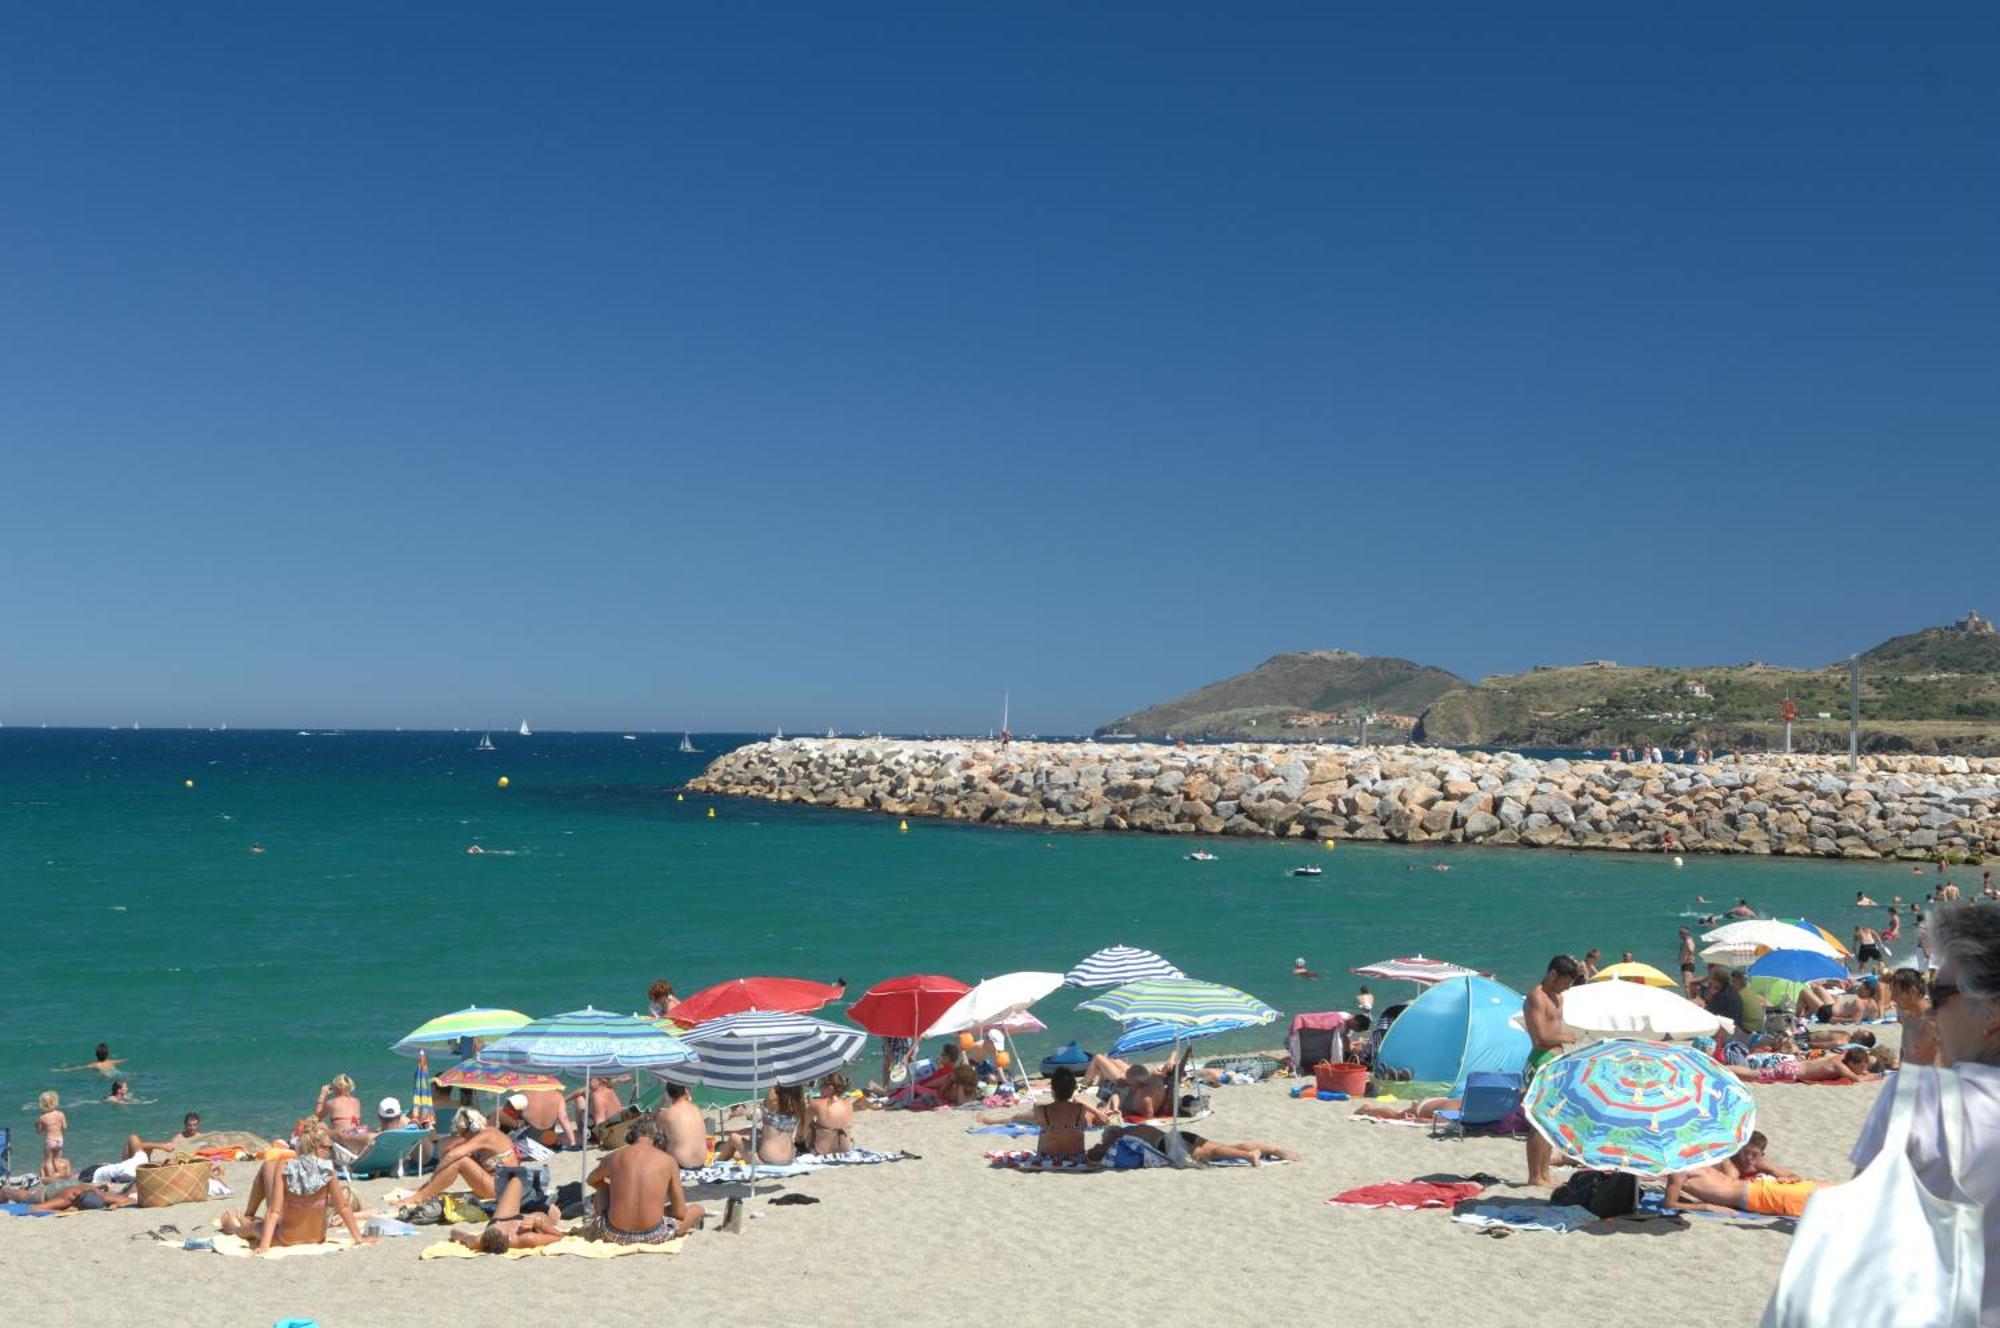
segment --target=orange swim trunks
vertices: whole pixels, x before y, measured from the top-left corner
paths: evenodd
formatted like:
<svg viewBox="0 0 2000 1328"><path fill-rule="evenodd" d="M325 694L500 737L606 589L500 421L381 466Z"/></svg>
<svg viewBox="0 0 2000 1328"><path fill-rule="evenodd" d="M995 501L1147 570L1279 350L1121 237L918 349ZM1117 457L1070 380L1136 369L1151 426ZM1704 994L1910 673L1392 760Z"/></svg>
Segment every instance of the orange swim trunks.
<svg viewBox="0 0 2000 1328"><path fill-rule="evenodd" d="M1749 1181L1747 1197L1748 1211L1761 1215L1797 1217L1803 1214L1807 1201L1819 1186L1819 1182L1808 1180L1782 1182L1766 1177L1760 1177Z"/></svg>

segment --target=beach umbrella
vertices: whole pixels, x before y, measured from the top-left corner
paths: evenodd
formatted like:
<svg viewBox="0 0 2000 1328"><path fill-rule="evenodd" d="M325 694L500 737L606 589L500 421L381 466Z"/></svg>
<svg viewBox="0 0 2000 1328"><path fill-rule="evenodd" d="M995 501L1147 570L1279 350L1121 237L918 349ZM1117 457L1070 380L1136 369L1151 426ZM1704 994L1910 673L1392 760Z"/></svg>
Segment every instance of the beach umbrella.
<svg viewBox="0 0 2000 1328"><path fill-rule="evenodd" d="M431 1117L433 1110L431 1094L431 1081L426 1052L419 1050L411 1096L411 1102L408 1114L413 1120L424 1121Z"/></svg>
<svg viewBox="0 0 2000 1328"><path fill-rule="evenodd" d="M1777 950L1800 949L1811 950L1835 958L1844 957L1844 948L1831 944L1816 932L1777 919L1750 919L1729 924L1703 934L1701 940L1714 946L1749 947L1759 950Z"/></svg>
<svg viewBox="0 0 2000 1328"><path fill-rule="evenodd" d="M1560 1002L1565 1025L1587 1033L1633 1035L1652 1037L1685 1037L1727 1031L1730 1021L1707 1010L1673 990L1630 982L1594 982L1567 989Z"/></svg>
<svg viewBox="0 0 2000 1328"><path fill-rule="evenodd" d="M1842 959L1852 957L1852 953L1836 935L1826 928L1803 918L1792 920L1792 924L1818 936L1834 949Z"/></svg>
<svg viewBox="0 0 2000 1328"><path fill-rule="evenodd" d="M962 995L935 1020L920 1036L928 1037L993 1026L999 1021L1019 1013L1064 985L1064 976L1058 973L1023 971L983 980Z"/></svg>
<svg viewBox="0 0 2000 1328"><path fill-rule="evenodd" d="M1590 981L1597 982L1623 981L1629 983L1641 983L1648 986L1678 989L1680 984L1666 974L1650 965L1637 962L1622 962L1600 969Z"/></svg>
<svg viewBox="0 0 2000 1328"><path fill-rule="evenodd" d="M451 1045L469 1039L492 1038L504 1035L531 1022L530 1016L514 1010L475 1007L432 1018L396 1042L391 1049L400 1054L414 1056L431 1047Z"/></svg>
<svg viewBox="0 0 2000 1328"><path fill-rule="evenodd" d="M1765 947L1724 943L1709 946L1700 951L1700 956L1703 960L1731 967L1745 967L1752 962L1761 954L1769 952Z"/></svg>
<svg viewBox="0 0 2000 1328"><path fill-rule="evenodd" d="M1192 1028L1155 1021L1137 1021L1127 1024L1123 1033L1110 1045L1109 1054L1120 1058L1177 1045L1177 1043L1259 1025L1261 1020L1227 1020Z"/></svg>
<svg viewBox="0 0 2000 1328"><path fill-rule="evenodd" d="M1386 981L1408 981L1424 987L1453 979L1467 977L1490 977L1491 975L1440 960L1418 955L1396 958L1349 970L1351 974Z"/></svg>
<svg viewBox="0 0 2000 1328"><path fill-rule="evenodd" d="M562 1080L555 1076L491 1065L476 1058L464 1062L438 1075L433 1082L440 1088L507 1094L518 1092L561 1090Z"/></svg>
<svg viewBox="0 0 2000 1328"><path fill-rule="evenodd" d="M735 979L704 989L679 1002L670 1018L687 1029L719 1016L751 1010L803 1013L819 1009L845 994L845 987L800 979L775 977L748 977Z"/></svg>
<svg viewBox="0 0 2000 1328"><path fill-rule="evenodd" d="M699 1053L699 1060L655 1069L655 1075L676 1083L705 1086L736 1092L759 1093L771 1086L809 1083L851 1061L860 1051L868 1036L862 1031L797 1013L746 1011L702 1021L683 1039ZM753 1197L761 1119L753 1116L749 1162L749 1195Z"/></svg>
<svg viewBox="0 0 2000 1328"><path fill-rule="evenodd" d="M1730 1072L1706 1054L1686 1045L1615 1039L1590 1044L1546 1063L1532 1078L1523 1106L1530 1123L1558 1152L1576 1158L1580 1166L1659 1178L1712 1165L1734 1155L1746 1144L1755 1126L1755 1101Z"/></svg>
<svg viewBox="0 0 2000 1328"><path fill-rule="evenodd" d="M1251 995L1224 985L1185 978L1154 978L1128 983L1080 1003L1077 1008L1101 1013L1125 1023L1161 1023L1180 1030L1174 1042L1175 1084L1171 1085L1172 1115L1170 1134L1178 1136L1179 1085L1178 1080L1179 1043L1194 1029L1207 1029L1216 1025L1247 1026L1269 1024L1277 1018L1277 1011Z"/></svg>
<svg viewBox="0 0 2000 1328"><path fill-rule="evenodd" d="M1839 979L1847 976L1846 969L1838 960L1806 950L1774 950L1763 955L1750 964L1747 971L1751 978L1770 978L1797 983L1826 979Z"/></svg>
<svg viewBox="0 0 2000 1328"><path fill-rule="evenodd" d="M848 1009L849 1017L876 1036L914 1040L970 989L966 984L950 977L938 975L908 975L876 984Z"/></svg>
<svg viewBox="0 0 2000 1328"><path fill-rule="evenodd" d="M1182 971L1154 952L1121 944L1102 949L1085 958L1063 978L1064 985L1083 988L1121 985L1146 978L1178 978L1186 976Z"/></svg>
<svg viewBox="0 0 2000 1328"><path fill-rule="evenodd" d="M695 1049L641 1017L585 1009L530 1022L486 1046L482 1060L506 1068L582 1073L586 1087L582 1103L582 1129L587 1140L589 1129L589 1085L596 1071L659 1069L698 1058ZM586 1167L587 1149L580 1152L580 1166Z"/></svg>

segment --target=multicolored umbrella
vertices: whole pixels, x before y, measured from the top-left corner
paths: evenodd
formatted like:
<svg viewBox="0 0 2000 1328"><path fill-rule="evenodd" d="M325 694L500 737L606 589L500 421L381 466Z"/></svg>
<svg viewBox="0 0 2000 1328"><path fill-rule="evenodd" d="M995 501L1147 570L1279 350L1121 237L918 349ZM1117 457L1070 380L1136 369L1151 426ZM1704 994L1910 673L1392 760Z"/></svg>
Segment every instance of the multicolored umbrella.
<svg viewBox="0 0 2000 1328"><path fill-rule="evenodd" d="M1601 969L1592 977L1591 982L1622 981L1640 983L1648 986L1677 989L1680 984L1663 972L1650 965L1638 962L1620 962Z"/></svg>
<svg viewBox="0 0 2000 1328"><path fill-rule="evenodd" d="M1083 960L1064 977L1063 985L1084 988L1119 985L1148 978L1178 978L1186 976L1182 971L1154 952L1120 944L1097 951Z"/></svg>
<svg viewBox="0 0 2000 1328"><path fill-rule="evenodd" d="M1755 1101L1734 1076L1707 1055L1687 1045L1616 1039L1593 1043L1545 1064L1531 1081L1524 1104L1530 1124L1559 1152L1576 1158L1582 1167L1653 1177L1665 1176L1711 1165L1732 1156L1746 1144L1755 1126Z"/></svg>
<svg viewBox="0 0 2000 1328"><path fill-rule="evenodd" d="M464 1088L474 1091L501 1094L562 1089L562 1080L554 1076L490 1065L473 1058L438 1075L434 1082L439 1088L452 1089Z"/></svg>
<svg viewBox="0 0 2000 1328"><path fill-rule="evenodd" d="M1852 957L1852 953L1836 935L1826 928L1803 918L1793 919L1792 924L1813 934L1823 940L1835 950L1842 959Z"/></svg>
<svg viewBox="0 0 2000 1328"><path fill-rule="evenodd" d="M408 1113L411 1119L420 1123L428 1123L433 1115L433 1103L431 1095L431 1082L426 1053L420 1049L418 1055L411 1095L411 1101Z"/></svg>
<svg viewBox="0 0 2000 1328"><path fill-rule="evenodd" d="M1774 950L1766 953L1749 965L1747 972L1750 978L1771 978L1794 983L1801 983L1825 979L1840 979L1847 976L1845 966L1836 959L1807 950Z"/></svg>
<svg viewBox="0 0 2000 1328"><path fill-rule="evenodd" d="M1278 1011L1236 988L1187 978L1162 978L1137 980L1080 1003L1077 1008L1104 1014L1121 1022L1152 1021L1186 1029L1233 1021L1237 1027L1270 1023L1278 1017Z"/></svg>
<svg viewBox="0 0 2000 1328"><path fill-rule="evenodd" d="M531 1017L515 1010L474 1007L431 1019L395 1043L391 1050L414 1057L427 1048L453 1044L466 1039L491 1038L502 1036L531 1022Z"/></svg>
<svg viewBox="0 0 2000 1328"><path fill-rule="evenodd" d="M1351 974L1383 981L1407 981L1423 986L1429 986L1457 978L1491 975L1454 964L1417 955L1396 958L1349 970Z"/></svg>
<svg viewBox="0 0 2000 1328"><path fill-rule="evenodd" d="M849 1017L876 1036L914 1040L970 989L966 984L950 977L938 975L909 975L879 983L867 991L860 1000L848 1008Z"/></svg>
<svg viewBox="0 0 2000 1328"><path fill-rule="evenodd" d="M688 1029L720 1016L751 1010L803 1013L817 1010L845 994L845 987L801 979L776 977L748 977L735 979L704 989L679 1002L674 1008L671 1019Z"/></svg>

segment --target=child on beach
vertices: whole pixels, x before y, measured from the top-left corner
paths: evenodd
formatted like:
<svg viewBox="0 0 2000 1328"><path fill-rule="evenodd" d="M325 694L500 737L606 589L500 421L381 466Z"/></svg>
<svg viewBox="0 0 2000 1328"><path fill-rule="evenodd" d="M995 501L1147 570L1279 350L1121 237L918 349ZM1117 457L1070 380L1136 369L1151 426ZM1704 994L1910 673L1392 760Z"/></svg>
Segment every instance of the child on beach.
<svg viewBox="0 0 2000 1328"><path fill-rule="evenodd" d="M66 1178L72 1169L63 1154L64 1142L63 1133L67 1126L66 1116L59 1108L59 1095L53 1091L45 1091L40 1096L41 1115L37 1118L36 1127L43 1137L44 1151L40 1174L44 1181Z"/></svg>

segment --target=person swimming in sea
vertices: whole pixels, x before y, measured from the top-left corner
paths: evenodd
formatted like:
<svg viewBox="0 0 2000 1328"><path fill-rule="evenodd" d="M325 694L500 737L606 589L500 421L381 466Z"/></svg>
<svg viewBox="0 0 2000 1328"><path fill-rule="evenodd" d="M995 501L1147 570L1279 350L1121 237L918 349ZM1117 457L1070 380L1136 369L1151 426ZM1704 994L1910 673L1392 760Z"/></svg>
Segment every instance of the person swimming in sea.
<svg viewBox="0 0 2000 1328"><path fill-rule="evenodd" d="M1319 979L1320 975L1308 967L1306 959L1302 956L1295 958L1291 971L1293 976L1306 979Z"/></svg>
<svg viewBox="0 0 2000 1328"><path fill-rule="evenodd" d="M53 1072L74 1072L93 1071L110 1076L125 1059L112 1057L107 1044L101 1042L95 1047L93 1059L88 1063L75 1066L59 1067Z"/></svg>

